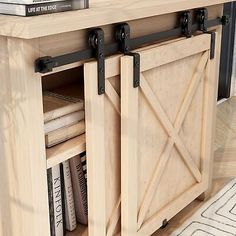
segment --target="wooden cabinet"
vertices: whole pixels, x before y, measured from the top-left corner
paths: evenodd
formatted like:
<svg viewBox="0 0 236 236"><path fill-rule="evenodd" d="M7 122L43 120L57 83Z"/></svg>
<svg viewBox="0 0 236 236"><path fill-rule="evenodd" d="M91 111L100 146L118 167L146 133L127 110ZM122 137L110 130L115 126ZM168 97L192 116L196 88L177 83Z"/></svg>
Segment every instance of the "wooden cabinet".
<svg viewBox="0 0 236 236"><path fill-rule="evenodd" d="M209 6L209 18L214 19L221 16L223 1L209 0L207 4L202 1L176 1L172 4L161 1L148 1L136 0L132 3L127 1L107 3L94 2L89 10L79 13L71 12L32 18L0 16L0 67L1 73L0 100L0 188L5 190L0 192L0 236L50 236L49 209L47 191L47 169L73 157L87 149L89 226L85 227L78 226L75 232L69 233L65 236L114 236L150 235L164 223L169 220L188 204L206 191L210 187L212 147L221 34L221 26L213 27L209 29L216 32L215 58L210 59L211 41L211 34L197 34L190 38L181 37L149 45L134 51L140 55L141 61L140 86L134 89L133 56L119 54L105 58L105 95L97 95L97 62L93 60L81 61L57 68L52 72L43 75L34 71L35 60L43 56L56 56L88 48L87 34L91 27L100 26L104 29L106 43L113 42L113 24L126 21L132 26L131 38L172 29L177 25L178 11ZM51 82L55 85L64 84L54 79L59 73L72 73L74 79L82 75L84 82L84 89L86 121L86 134L49 149L45 149L44 141L42 95L42 81L54 76ZM83 66L83 73L75 68Z"/></svg>

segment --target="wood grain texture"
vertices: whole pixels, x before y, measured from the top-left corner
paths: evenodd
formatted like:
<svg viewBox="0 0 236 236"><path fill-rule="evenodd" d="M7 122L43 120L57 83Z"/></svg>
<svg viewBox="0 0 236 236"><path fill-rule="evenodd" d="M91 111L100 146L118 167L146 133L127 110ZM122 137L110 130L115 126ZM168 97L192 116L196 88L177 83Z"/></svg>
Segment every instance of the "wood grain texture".
<svg viewBox="0 0 236 236"><path fill-rule="evenodd" d="M187 220L205 203L202 201L196 200L191 203L178 214L172 219L169 222L168 226L164 229L160 229L153 234L151 235L154 236L169 236L177 229ZM211 194L212 197L224 187L228 183L233 179L231 178L219 178L221 179L214 180L212 185Z"/></svg>
<svg viewBox="0 0 236 236"><path fill-rule="evenodd" d="M206 200L210 197L211 193L212 184L213 176L213 168L214 148L215 133L216 121L216 110L217 102L218 86L220 63L221 38L222 32L222 27L218 27L215 32L216 36L215 59L209 61L207 66L206 75L204 95L204 109L203 124L202 131L203 129L202 152L202 159L208 160L201 166L206 186L208 186L208 188L200 197L201 200ZM212 149L207 148L210 146L213 147Z"/></svg>
<svg viewBox="0 0 236 236"><path fill-rule="evenodd" d="M234 97L227 101L217 106L216 127L215 143L214 164L214 168L213 177L214 179L210 193L210 196L213 196L229 182L236 177L236 163L235 159L236 153L236 144L235 140L236 134L236 98ZM153 236L169 236L173 232L186 220L190 217L202 206L203 202L195 200L182 211L172 219L170 220L169 224L165 229L161 229L154 233Z"/></svg>
<svg viewBox="0 0 236 236"><path fill-rule="evenodd" d="M133 58L129 56L121 57L121 118L122 116L121 125L121 182L121 201L122 205L121 212L122 229L121 234L124 236L134 235L137 230L137 215L138 207L137 198L138 200L137 192L138 184L137 180L138 174L138 139L137 141L138 133L138 120L137 118L139 114L138 99L138 88L133 88Z"/></svg>
<svg viewBox="0 0 236 236"><path fill-rule="evenodd" d="M115 0L117 1L102 1L91 3L90 9L85 10L60 13L35 17L27 17L29 18L10 16L0 16L0 35L7 36L30 39L44 36L68 32L94 27L111 24L154 16L166 14L184 10L220 4L230 2L230 0L207 0L209 1L201 0L171 0L167 1L163 0L158 1L154 0L142 1L144 0L125 0L121 1Z"/></svg>
<svg viewBox="0 0 236 236"><path fill-rule="evenodd" d="M34 73L34 60L39 56L38 40L27 41L11 38L7 39L1 37L1 67L2 75L0 80L2 85L0 89L1 97L0 113L1 127L0 139L1 153L0 176L0 187L2 190L0 194L0 200L2 216L0 221L3 225L3 236L15 236L19 235L30 236L49 236L50 234L47 184L45 147L44 138L43 113L42 100L42 92L40 76Z"/></svg>
<svg viewBox="0 0 236 236"><path fill-rule="evenodd" d="M85 81L85 102L86 124L86 139L88 188L89 222L89 235L113 235L121 230L119 225L120 215L120 143L120 91L119 60L120 56L113 56L113 57L106 59L106 93L100 96L97 92L97 66L97 62L93 61L85 64L84 69Z"/></svg>
<svg viewBox="0 0 236 236"><path fill-rule="evenodd" d="M122 73L121 84L122 136L122 196L121 200L122 206L122 235L149 235L162 225L164 219L170 219L206 190L208 181L206 175L202 176L203 166L212 161L210 157L201 155L203 144L206 139L202 136L206 129L209 139L213 139L211 129L203 125L203 112L208 113L203 109L204 99L204 88L208 89L204 81L208 79L206 75L206 66L209 60L210 35L202 35L184 39L160 46L153 47L139 52L141 57L141 79L139 88L132 88L132 57L123 57L121 61L121 69ZM211 87L210 102L206 98L206 103L211 113L210 120L214 114L213 103L216 84L211 81L209 87ZM209 67L215 71L215 63L210 63ZM209 152L213 148L209 145L205 149ZM215 80L216 76L212 74L211 80Z"/></svg>
<svg viewBox="0 0 236 236"><path fill-rule="evenodd" d="M47 165L47 169L48 169L54 166L71 158L85 151L86 150L85 135L85 134L79 136L60 144L55 146L51 148L46 149Z"/></svg>
<svg viewBox="0 0 236 236"><path fill-rule="evenodd" d="M154 173L153 178L146 192L144 200L148 200L148 204L144 201L140 209L138 222L140 228L144 219L156 190L158 186L162 176L165 170L170 157L171 152L175 142L173 138L169 137L165 150L162 155ZM186 115L192 102L194 96L196 92L201 79L203 76L203 72L205 71L205 67L208 60L208 52L205 52L202 57L199 63L195 73L193 77L187 93L186 94L183 102L179 112L175 120L174 127L177 133L179 133ZM188 166L192 173L199 182L201 182L201 175L199 171L195 166L195 163L192 162L190 157L190 164L187 160ZM150 91L148 94L152 93Z"/></svg>

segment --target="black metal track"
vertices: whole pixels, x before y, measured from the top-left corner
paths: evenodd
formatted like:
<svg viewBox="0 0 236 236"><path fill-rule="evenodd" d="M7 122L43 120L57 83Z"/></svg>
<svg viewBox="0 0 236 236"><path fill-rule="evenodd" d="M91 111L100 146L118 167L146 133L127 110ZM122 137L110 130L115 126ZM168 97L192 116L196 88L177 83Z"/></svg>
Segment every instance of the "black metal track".
<svg viewBox="0 0 236 236"><path fill-rule="evenodd" d="M66 65L80 61L88 60L89 59L94 58L94 49L92 48L83 50L54 57L47 57L39 58L35 63L35 72L45 73L50 71L54 68ZM183 36L183 29L181 26L167 31L159 32L132 39L130 39L130 50L133 50L139 48L144 45L148 44L152 44L158 41ZM104 52L105 56L109 56L120 52L120 47L119 42L115 42L104 46ZM216 18L218 19L208 20L205 23L207 28L213 27L222 24L222 18ZM193 24L191 28L193 34L199 30L199 24Z"/></svg>
<svg viewBox="0 0 236 236"><path fill-rule="evenodd" d="M236 3L234 2L229 2L231 3L226 3L224 7L224 14L230 16L231 22L230 26L223 29L222 38L221 59L220 70L219 81L218 100L224 99L225 98L229 98L231 94L231 80L233 68L233 62L234 64L233 58L235 39L235 33L236 11Z"/></svg>

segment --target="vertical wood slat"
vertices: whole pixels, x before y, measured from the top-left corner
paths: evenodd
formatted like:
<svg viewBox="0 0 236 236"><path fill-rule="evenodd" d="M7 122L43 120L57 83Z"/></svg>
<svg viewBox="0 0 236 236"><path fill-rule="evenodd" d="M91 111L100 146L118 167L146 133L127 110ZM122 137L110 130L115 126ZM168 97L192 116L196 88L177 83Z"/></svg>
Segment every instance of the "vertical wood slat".
<svg viewBox="0 0 236 236"><path fill-rule="evenodd" d="M213 155L214 155L212 147L214 139L215 133L216 115L217 99L218 81L219 67L220 49L219 45L221 44L219 36L222 33L216 32L216 58L213 60L209 60L207 65L206 72L205 84L204 95L203 114L204 114L203 118L202 133L202 148L201 159L202 157L201 163L203 163L202 167L203 179L204 184L208 189L202 196L203 200L204 198L208 198L211 191L212 181L212 175Z"/></svg>
<svg viewBox="0 0 236 236"><path fill-rule="evenodd" d="M133 233L137 231L137 187L137 172L138 164L137 166L138 156L137 149L138 139L137 141L138 129L138 88L133 89L133 58L129 56L121 57L121 125L121 179L122 177L121 186L121 200L122 204L121 213L122 230L121 232L122 236L130 236L134 235Z"/></svg>
<svg viewBox="0 0 236 236"><path fill-rule="evenodd" d="M0 91L1 97L0 114L1 130L0 135L1 159L0 172L4 174L0 180L0 187L4 192L0 197L1 212L3 208L4 218L8 215L7 221L3 223L3 235L10 236L17 236L21 235L28 236L50 236L47 182L46 175L46 161L44 137L42 95L41 80L40 75L34 72L34 61L39 55L38 40L23 40L12 38L5 39L1 38L4 42L1 46L1 64L4 68L0 79L1 83ZM7 52L3 50L8 50L8 59Z"/></svg>
<svg viewBox="0 0 236 236"><path fill-rule="evenodd" d="M86 122L86 139L87 161L88 189L88 202L89 224L89 236L106 235L106 209L105 200L106 202L105 188L106 184L105 179L105 133L104 135L105 119L104 114L105 94L99 96L97 92L97 85L96 81L97 75L97 63L90 63L84 65L85 89L85 100Z"/></svg>

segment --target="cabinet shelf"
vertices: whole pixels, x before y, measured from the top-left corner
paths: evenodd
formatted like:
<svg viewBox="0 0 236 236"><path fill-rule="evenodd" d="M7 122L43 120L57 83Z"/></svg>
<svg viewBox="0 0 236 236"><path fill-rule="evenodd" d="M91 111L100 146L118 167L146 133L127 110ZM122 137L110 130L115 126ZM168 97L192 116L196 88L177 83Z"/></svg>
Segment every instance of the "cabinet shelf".
<svg viewBox="0 0 236 236"><path fill-rule="evenodd" d="M78 225L76 230L75 230L72 232L68 232L67 231L66 236L88 236L88 228L87 226L79 225Z"/></svg>
<svg viewBox="0 0 236 236"><path fill-rule="evenodd" d="M67 141L61 144L59 144L51 148L46 149L47 165L47 169L48 169L69 159L85 151L86 150L85 135L86 134L84 134L77 137Z"/></svg>

